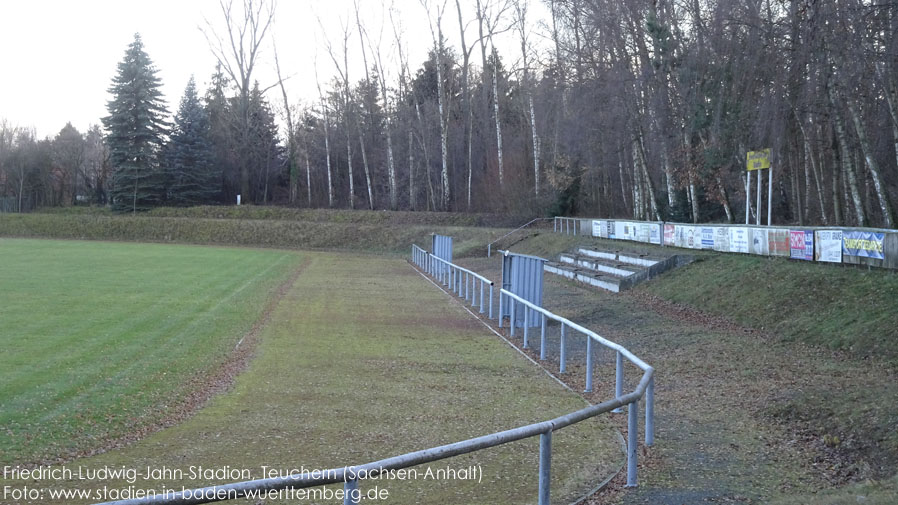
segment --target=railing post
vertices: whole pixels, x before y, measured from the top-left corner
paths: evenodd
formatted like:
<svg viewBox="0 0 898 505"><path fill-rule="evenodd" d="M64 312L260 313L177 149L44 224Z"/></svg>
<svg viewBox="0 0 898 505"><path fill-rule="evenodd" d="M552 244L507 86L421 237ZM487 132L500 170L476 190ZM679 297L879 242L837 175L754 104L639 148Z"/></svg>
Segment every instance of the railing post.
<svg viewBox="0 0 898 505"><path fill-rule="evenodd" d="M638 402L634 401L628 405L628 433L627 456L627 482L626 487L637 487L637 454L638 432Z"/></svg>
<svg viewBox="0 0 898 505"><path fill-rule="evenodd" d="M566 337L566 328L564 323L562 321L561 325L560 342L560 373L565 373L566 369L566 347L565 343Z"/></svg>
<svg viewBox="0 0 898 505"><path fill-rule="evenodd" d="M553 232L557 233L558 231L558 218L559 217L555 216L553 218Z"/></svg>
<svg viewBox="0 0 898 505"><path fill-rule="evenodd" d="M529 339L528 341L529 333L529 306L524 305L524 327L523 344L523 348L525 349L529 348Z"/></svg>
<svg viewBox="0 0 898 505"><path fill-rule="evenodd" d="M586 351L587 355L586 360L586 379L585 392L592 392L593 366L593 340L591 336L587 335L587 347Z"/></svg>
<svg viewBox="0 0 898 505"><path fill-rule="evenodd" d="M355 479L347 481L344 482L344 496L343 505L355 505L359 504L360 493L358 493L358 481Z"/></svg>
<svg viewBox="0 0 898 505"><path fill-rule="evenodd" d="M623 359L622 355L620 351L616 351L616 367L615 390L615 398L620 398L623 393ZM617 408L611 412L619 413L622 411L621 408Z"/></svg>
<svg viewBox="0 0 898 505"><path fill-rule="evenodd" d="M541 313L541 325L540 348L540 360L546 360L546 349L547 345L546 332L546 317L544 313Z"/></svg>
<svg viewBox="0 0 898 505"><path fill-rule="evenodd" d="M652 446L654 442L654 377L652 377L648 383L645 394L646 413L645 426L645 446Z"/></svg>
<svg viewBox="0 0 898 505"><path fill-rule="evenodd" d="M488 257L491 257L491 244L492 243L488 244Z"/></svg>
<svg viewBox="0 0 898 505"><path fill-rule="evenodd" d="M513 337L515 333L516 320L515 319L516 313L515 311L516 307L516 303L513 297L509 297L509 303L510 323L509 321L510 329L510 335Z"/></svg>
<svg viewBox="0 0 898 505"><path fill-rule="evenodd" d="M503 323L503 294L500 288L499 293L499 304L498 327L502 329ZM492 316L492 285L491 287L490 310Z"/></svg>
<svg viewBox="0 0 898 505"><path fill-rule="evenodd" d="M550 486L551 464L551 448L552 430L540 434L539 470L538 489L538 505L550 505Z"/></svg>
<svg viewBox="0 0 898 505"><path fill-rule="evenodd" d="M489 318L492 319L493 317L493 286L494 285L490 284L490 309ZM499 303L502 303L502 295L501 297L502 292L500 290L499 295ZM502 314L502 307L499 308L499 315ZM502 319L502 316L500 315L498 319ZM500 323L499 327L501 328L502 326Z"/></svg>
<svg viewBox="0 0 898 505"><path fill-rule="evenodd" d="M479 313L482 314L484 313L484 300L483 302L484 294L484 282L481 278L480 283L480 308Z"/></svg>

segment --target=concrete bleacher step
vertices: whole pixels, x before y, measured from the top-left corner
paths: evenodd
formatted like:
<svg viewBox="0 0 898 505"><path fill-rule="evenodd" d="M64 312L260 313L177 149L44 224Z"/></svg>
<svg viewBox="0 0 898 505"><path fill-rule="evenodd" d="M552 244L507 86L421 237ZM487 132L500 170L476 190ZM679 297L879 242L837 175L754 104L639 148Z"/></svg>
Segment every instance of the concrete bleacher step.
<svg viewBox="0 0 898 505"><path fill-rule="evenodd" d="M577 266L582 268L617 277L627 277L639 272L641 268L630 263L624 263L614 260L576 254L565 253L560 255L559 259L560 263Z"/></svg>
<svg viewBox="0 0 898 505"><path fill-rule="evenodd" d="M616 293L621 291L621 284L622 278L611 275L605 275L598 272L580 268L570 264L554 262L547 262L544 267L545 271L551 273L573 280L604 289Z"/></svg>
<svg viewBox="0 0 898 505"><path fill-rule="evenodd" d="M545 267L545 271L616 293L631 288L639 283L657 276L666 271L693 261L693 257L686 255L673 255L667 256L595 249L580 247L574 252L560 254L558 262L548 262Z"/></svg>
<svg viewBox="0 0 898 505"><path fill-rule="evenodd" d="M614 261L621 263L625 263L645 267L650 267L655 265L668 259L667 257L643 254L627 253L616 251L606 251L582 247L577 250L577 254L588 257Z"/></svg>

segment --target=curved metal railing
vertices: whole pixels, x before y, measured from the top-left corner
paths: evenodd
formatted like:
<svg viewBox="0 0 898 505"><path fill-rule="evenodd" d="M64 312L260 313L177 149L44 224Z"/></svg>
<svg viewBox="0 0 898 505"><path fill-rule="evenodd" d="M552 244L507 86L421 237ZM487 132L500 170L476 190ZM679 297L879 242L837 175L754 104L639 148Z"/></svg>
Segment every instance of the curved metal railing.
<svg viewBox="0 0 898 505"><path fill-rule="evenodd" d="M638 402L644 398L646 402L645 445L653 444L653 368L620 345L605 339L593 332L505 290L500 290L500 304L505 298L511 304L522 303L526 311L533 310L541 314L543 336L547 318L561 322L562 336L567 327L588 336L588 351L592 350L592 341L617 351L617 369L615 395L613 399L552 419L461 441L417 451L362 464L272 478L260 479L217 485L165 494L149 495L143 498L108 502L100 505L186 505L225 501L288 489L301 489L343 482L343 492L337 495L345 504L359 504L363 494L359 488L359 481L393 470L397 470L473 452L532 437L539 436L538 505L550 505L551 440L553 432L590 418L628 406L627 486L637 485ZM481 314L484 310L485 287L489 286L490 318L492 312L493 282L479 274L436 257L417 246L412 246L412 260L418 267L449 287L452 291L475 305L476 285L479 281L480 294L479 299ZM637 386L631 393L622 394L623 376L623 357L644 371ZM592 353L587 354L587 389L591 389ZM512 335L515 325L512 317Z"/></svg>
<svg viewBox="0 0 898 505"><path fill-rule="evenodd" d="M546 221L554 218L535 218L530 221L518 227L495 240L487 244L487 257L491 257L491 246L496 243L513 234L527 227L536 222L541 221Z"/></svg>

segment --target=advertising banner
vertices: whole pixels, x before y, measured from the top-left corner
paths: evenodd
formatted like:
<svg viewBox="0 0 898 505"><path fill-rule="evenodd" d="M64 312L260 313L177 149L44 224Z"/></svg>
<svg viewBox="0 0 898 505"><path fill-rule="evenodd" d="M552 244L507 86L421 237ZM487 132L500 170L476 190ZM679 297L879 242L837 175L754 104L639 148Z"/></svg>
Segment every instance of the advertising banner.
<svg viewBox="0 0 898 505"><path fill-rule="evenodd" d="M779 229L774 230L768 230L768 245L769 255L778 256L790 256L790 234L789 230Z"/></svg>
<svg viewBox="0 0 898 505"><path fill-rule="evenodd" d="M647 243L650 241L650 224L641 223L636 226L636 240L640 242Z"/></svg>
<svg viewBox="0 0 898 505"><path fill-rule="evenodd" d="M692 226L686 226L685 229L685 243L684 247L695 249L701 249L701 228Z"/></svg>
<svg viewBox="0 0 898 505"><path fill-rule="evenodd" d="M661 224L649 224L649 242L653 244L662 244L661 237Z"/></svg>
<svg viewBox="0 0 898 505"><path fill-rule="evenodd" d="M884 259L884 233L853 231L843 231L842 254L845 255L871 258L880 259Z"/></svg>
<svg viewBox="0 0 898 505"><path fill-rule="evenodd" d="M714 245L714 235L715 229L708 227L701 227L700 248L703 249L713 249Z"/></svg>
<svg viewBox="0 0 898 505"><path fill-rule="evenodd" d="M714 240L713 249L716 251L729 252L730 246L728 227L715 227L714 230Z"/></svg>
<svg viewBox="0 0 898 505"><path fill-rule="evenodd" d="M842 259L842 245L843 235L842 231L826 230L820 230L815 232L815 261L841 263Z"/></svg>
<svg viewBox="0 0 898 505"><path fill-rule="evenodd" d="M790 230L790 258L813 261L814 256L813 233L814 232L802 230Z"/></svg>
<svg viewBox="0 0 898 505"><path fill-rule="evenodd" d="M674 245L677 247L687 247L686 242L686 227L682 225L674 225Z"/></svg>
<svg viewBox="0 0 898 505"><path fill-rule="evenodd" d="M733 227L728 228L729 234L729 252L748 253L749 251L749 246L748 229L743 227Z"/></svg>
<svg viewBox="0 0 898 505"><path fill-rule="evenodd" d="M750 228L750 234L751 240L750 251L752 254L765 256L769 254L768 243L768 230L760 228Z"/></svg>
<svg viewBox="0 0 898 505"><path fill-rule="evenodd" d="M591 233L593 237L599 237L603 236L601 234L602 224L600 220L592 220L591 223L592 226Z"/></svg>
<svg viewBox="0 0 898 505"><path fill-rule="evenodd" d="M630 226L628 222L620 221L614 221L615 229L614 238L619 239L630 240Z"/></svg>
<svg viewBox="0 0 898 505"><path fill-rule="evenodd" d="M663 224L663 245L670 246L675 244L675 225L671 224Z"/></svg>
<svg viewBox="0 0 898 505"><path fill-rule="evenodd" d="M613 239L617 238L616 233L616 225L614 221L605 221L605 232L607 236L603 236L603 238L608 238Z"/></svg>

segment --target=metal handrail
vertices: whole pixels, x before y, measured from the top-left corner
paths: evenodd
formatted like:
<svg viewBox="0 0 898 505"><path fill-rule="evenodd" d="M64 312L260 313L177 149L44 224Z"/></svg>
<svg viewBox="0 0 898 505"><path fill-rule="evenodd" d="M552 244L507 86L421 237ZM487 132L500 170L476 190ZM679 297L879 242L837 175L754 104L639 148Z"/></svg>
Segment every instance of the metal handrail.
<svg viewBox="0 0 898 505"><path fill-rule="evenodd" d="M566 234L578 235L577 225L580 220L579 218L556 216L553 218L553 232L558 232Z"/></svg>
<svg viewBox="0 0 898 505"><path fill-rule="evenodd" d="M359 504L362 493L358 487L359 481L390 470L397 470L473 452L536 436L540 437L538 505L550 505L551 441L553 432L607 412L616 411L624 405L628 406L627 486L636 486L638 403L641 398L646 398L646 445L651 445L653 429L648 417L653 409L653 381L654 369L620 345L605 339L587 329L500 288L500 303L504 295L514 303L522 303L526 310L537 310L542 316L544 330L546 317L561 322L562 330L567 326L589 336L588 345L595 341L618 352L618 372L615 398L552 419L457 442L412 452L364 464L278 477L231 483L133 499L105 502L99 505L188 505L231 500L263 493L288 489L299 489L343 482L343 505ZM488 283L492 292L493 283L481 275L430 254L417 246L412 246L412 258L414 263L428 273L434 272L450 280L450 285L456 293L461 293L460 283L456 282L463 273L481 282L481 288ZM622 355L644 371L636 388L631 393L621 394L622 374L621 359ZM512 316L512 335L515 326ZM590 348L588 363L592 361Z"/></svg>
<svg viewBox="0 0 898 505"><path fill-rule="evenodd" d="M491 246L497 242L522 229L528 226L537 221L554 219L552 218L536 218L532 220L507 233L501 237L487 244L488 250L488 257L491 257Z"/></svg>
<svg viewBox="0 0 898 505"><path fill-rule="evenodd" d="M602 337L590 330L561 316L559 316L505 289L501 289L500 294L511 298L517 302L523 304L531 310L534 310L544 315L548 318L554 320L582 333L606 347L622 353L629 361L644 371L651 369L652 367L620 345Z"/></svg>
<svg viewBox="0 0 898 505"><path fill-rule="evenodd" d="M493 319L494 282L475 272L438 257L413 244L412 249L413 262L444 285L466 300L470 302L471 306L476 306L479 299L479 311L482 315L487 311L487 317ZM488 289L488 304L484 303L484 298Z"/></svg>
<svg viewBox="0 0 898 505"><path fill-rule="evenodd" d="M650 447L654 442L654 369L621 345L606 339L586 328L533 303L509 291L500 288L498 326L503 327L503 305L507 297L510 304L510 335L514 336L517 324L514 303L521 303L524 308L523 345L525 349L529 348L529 331L530 309L541 314L541 333L540 360L545 360L547 347L546 332L546 319L558 321L561 327L561 333L559 359L560 373L566 372L566 329L570 328L583 334L587 337L585 392L592 392L594 362L592 346L594 342L616 351L616 368L614 393L616 398L624 398L623 389L624 376L623 357L643 371L643 376L639 384L646 384L645 390L637 389L640 393L638 399L645 397L646 408L645 417L645 444ZM457 271L472 272L428 253L419 247L413 245L413 261L420 267L460 296L464 295L467 301L467 291L462 291L459 284L452 278L452 273ZM637 481L636 462L637 404L630 401L628 419L628 461L627 486L635 486ZM492 319L492 284L490 294L490 319ZM441 268L433 268L435 260ZM475 273L480 279L486 279Z"/></svg>

